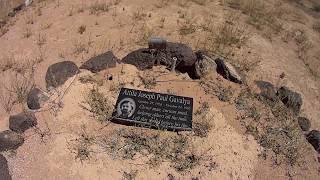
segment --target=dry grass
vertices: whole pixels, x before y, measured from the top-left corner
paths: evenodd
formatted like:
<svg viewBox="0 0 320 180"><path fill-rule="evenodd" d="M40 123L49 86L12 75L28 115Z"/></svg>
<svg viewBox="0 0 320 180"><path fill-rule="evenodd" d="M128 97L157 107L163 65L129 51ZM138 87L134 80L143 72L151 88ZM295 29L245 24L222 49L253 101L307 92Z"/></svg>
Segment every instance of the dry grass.
<svg viewBox="0 0 320 180"><path fill-rule="evenodd" d="M1 61L0 68L1 71L4 72L8 70L13 68L16 64L16 62L12 54L8 56L4 56Z"/></svg>
<svg viewBox="0 0 320 180"><path fill-rule="evenodd" d="M312 44L307 35L305 31L301 30L297 30L295 33L295 35L294 39L298 47L298 53L297 51L299 58L301 58L305 63L308 57L308 51L312 48Z"/></svg>
<svg viewBox="0 0 320 180"><path fill-rule="evenodd" d="M213 26L213 23L209 21L209 24L205 27L204 28L207 32L203 42L202 43L203 49L216 55L218 55L224 57L229 57L233 52L236 48L239 48L245 45L249 36L248 35L246 31L245 32L246 27L238 23L238 19L234 16L228 16L225 22L217 26Z"/></svg>
<svg viewBox="0 0 320 180"><path fill-rule="evenodd" d="M78 33L81 34L83 34L86 30L86 26L85 25L81 25L78 29Z"/></svg>
<svg viewBox="0 0 320 180"><path fill-rule="evenodd" d="M209 132L212 128L212 124L210 122L210 118L209 120L206 116L210 108L208 103L207 102L203 102L205 103L202 103L198 110L193 114L195 115L194 118L193 129L194 135L199 137L203 138L207 137Z"/></svg>
<svg viewBox="0 0 320 180"><path fill-rule="evenodd" d="M207 2L207 0L189 0L199 5L203 5L202 6L206 4Z"/></svg>
<svg viewBox="0 0 320 180"><path fill-rule="evenodd" d="M145 86L144 87L144 88L149 89L153 89L156 85L157 84L155 75L153 75L155 74L151 72L153 71L146 71L141 74L139 74L139 77L142 83L141 85Z"/></svg>
<svg viewBox="0 0 320 180"><path fill-rule="evenodd" d="M96 138L88 134L85 124L81 126L81 131L78 138L72 140L68 142L69 149L71 153L75 154L75 159L77 160L78 158L81 162L81 163L86 160L89 160L93 152L91 148L91 145L94 143L95 139Z"/></svg>
<svg viewBox="0 0 320 180"><path fill-rule="evenodd" d="M140 46L145 46L148 42L148 40L154 33L153 29L149 28L146 24L143 24L139 32L138 37L136 41L136 44Z"/></svg>
<svg viewBox="0 0 320 180"><path fill-rule="evenodd" d="M303 163L305 150L305 140L296 118L289 109L288 110L283 103L277 100L272 102L260 95L251 94L250 89L243 89L235 101L237 109L241 115L241 123L246 128L246 132L253 135L263 147L272 152L267 154L275 160L277 165L284 163L292 166Z"/></svg>
<svg viewBox="0 0 320 180"><path fill-rule="evenodd" d="M191 18L186 18L184 22L179 26L179 34L183 36L194 33L195 32L197 27Z"/></svg>
<svg viewBox="0 0 320 180"><path fill-rule="evenodd" d="M270 33L279 33L282 29L282 24L279 20L282 16L284 12L279 8L281 4L277 4L273 5L268 4L262 0L227 0L227 4L232 8L241 10L244 14L248 15L247 23L252 25L258 29L261 30L268 31L269 28L272 32L267 32Z"/></svg>
<svg viewBox="0 0 320 180"><path fill-rule="evenodd" d="M85 97L84 108L92 113L94 117L98 120L102 122L110 120L112 116L113 106L111 102L105 95L100 92L98 88L94 88L89 91L89 92ZM85 106L89 106L88 108Z"/></svg>
<svg viewBox="0 0 320 180"><path fill-rule="evenodd" d="M97 1L95 2L89 6L89 10L90 14L99 15L101 13L108 12L110 9L110 4L107 3L102 1Z"/></svg>
<svg viewBox="0 0 320 180"><path fill-rule="evenodd" d="M23 33L23 38L28 38L32 36L32 31L29 27L25 27Z"/></svg>
<svg viewBox="0 0 320 180"><path fill-rule="evenodd" d="M313 28L313 29L319 33L320 33L320 21L318 21L314 23Z"/></svg>
<svg viewBox="0 0 320 180"><path fill-rule="evenodd" d="M124 159L133 159L139 155L142 155L149 158L147 163L154 167L156 167L161 163L165 161L170 162L172 167L173 167L179 172L185 171L189 170L198 165L201 158L193 153L192 150L191 144L189 144L187 137L175 135L172 133L168 136L155 131L145 131L127 130L122 129L112 133L112 135L104 136L99 140L99 144L106 152L114 157Z"/></svg>
<svg viewBox="0 0 320 180"><path fill-rule="evenodd" d="M74 44L74 49L73 53L76 55L78 55L82 53L87 53L89 52L89 48L88 44L80 40L78 41L74 41L73 46Z"/></svg>
<svg viewBox="0 0 320 180"><path fill-rule="evenodd" d="M29 92L34 86L34 79L33 74L25 75L20 74L16 73L16 74L11 82L11 85L9 89L9 92L14 93L15 97L15 102L20 103L25 103Z"/></svg>

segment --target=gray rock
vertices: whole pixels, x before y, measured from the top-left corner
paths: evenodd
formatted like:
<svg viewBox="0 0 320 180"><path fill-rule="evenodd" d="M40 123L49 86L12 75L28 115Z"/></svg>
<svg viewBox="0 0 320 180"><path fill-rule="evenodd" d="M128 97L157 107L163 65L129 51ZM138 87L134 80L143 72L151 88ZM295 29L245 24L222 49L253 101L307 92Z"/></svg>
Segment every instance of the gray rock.
<svg viewBox="0 0 320 180"><path fill-rule="evenodd" d="M269 83L271 82L261 81L255 81L260 90L260 95L274 102L275 101L277 100L276 89L273 84Z"/></svg>
<svg viewBox="0 0 320 180"><path fill-rule="evenodd" d="M34 110L40 109L43 105L49 98L43 91L38 88L34 88L28 93L27 100L27 104L29 109Z"/></svg>
<svg viewBox="0 0 320 180"><path fill-rule="evenodd" d="M198 61L195 64L195 76L198 78L206 77L209 74L213 72L216 72L217 66L214 60L211 58L205 55L201 55L201 56L200 60L198 57Z"/></svg>
<svg viewBox="0 0 320 180"><path fill-rule="evenodd" d="M319 154L320 152L320 132L316 130L312 130L312 131L308 133L306 137L308 141L314 148Z"/></svg>
<svg viewBox="0 0 320 180"><path fill-rule="evenodd" d="M37 120L34 114L30 112L24 112L19 114L10 116L9 121L9 128L13 131L20 133L22 133L28 129L37 125Z"/></svg>
<svg viewBox="0 0 320 180"><path fill-rule="evenodd" d="M309 131L309 130L311 126L311 124L310 120L304 117L298 117L298 123L300 127L303 131Z"/></svg>
<svg viewBox="0 0 320 180"><path fill-rule="evenodd" d="M300 111L302 104L302 99L300 94L296 92L290 90L290 89L286 87L282 87L278 89L277 94L277 95L281 101L285 104L287 108L291 109L296 115L300 113Z"/></svg>
<svg viewBox="0 0 320 180"><path fill-rule="evenodd" d="M46 85L47 89L50 89L51 87L55 88L64 84L68 79L69 78L79 73L79 70L75 63L74 63L70 61L64 61L62 62L56 63L50 66L47 71L45 79L46 81Z"/></svg>
<svg viewBox="0 0 320 180"><path fill-rule="evenodd" d="M116 63L119 61L117 57L115 57L112 51L109 51L105 53L97 56L90 59L81 66L80 69L86 69L94 73L95 73L99 72L108 68L116 67Z"/></svg>
<svg viewBox="0 0 320 180"><path fill-rule="evenodd" d="M242 79L238 72L236 71L235 67L228 62L220 58L217 58L215 61L217 65L217 72L221 75L226 79L227 79L233 82L241 84L242 83Z"/></svg>
<svg viewBox="0 0 320 180"><path fill-rule="evenodd" d="M7 159L2 155L0 153L0 179L3 180L10 180L12 179L9 171Z"/></svg>
<svg viewBox="0 0 320 180"><path fill-rule="evenodd" d="M176 57L178 59L178 63L176 69L180 71L185 71L184 69L188 67L193 67L195 63L197 60L196 54L193 51L191 47L185 44L179 43L168 42L167 45L166 50L166 54L167 58L171 59L174 57Z"/></svg>
<svg viewBox="0 0 320 180"><path fill-rule="evenodd" d="M10 130L5 130L7 131L0 132L0 153L1 151L14 150L16 149L24 143L24 139L23 136L15 132Z"/></svg>

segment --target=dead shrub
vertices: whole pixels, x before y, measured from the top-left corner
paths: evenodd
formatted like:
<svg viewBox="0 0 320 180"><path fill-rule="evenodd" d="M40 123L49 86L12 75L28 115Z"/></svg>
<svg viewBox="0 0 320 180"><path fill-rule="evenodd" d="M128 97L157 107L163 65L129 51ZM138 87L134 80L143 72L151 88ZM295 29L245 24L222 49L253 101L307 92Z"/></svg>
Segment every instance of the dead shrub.
<svg viewBox="0 0 320 180"><path fill-rule="evenodd" d="M110 8L110 4L108 4L105 2L96 1L96 2L92 4L89 6L89 10L90 14L100 15L99 14L101 13L108 12Z"/></svg>
<svg viewBox="0 0 320 180"><path fill-rule="evenodd" d="M83 107L87 110L91 112L96 119L102 122L110 120L110 119L112 116L113 107L110 101L105 95L100 92L98 88L94 88L89 91L89 92L85 97L85 101L84 101L85 106L84 105ZM84 107L87 106L86 105L90 106L88 108Z"/></svg>
<svg viewBox="0 0 320 180"><path fill-rule="evenodd" d="M91 146L94 142L95 141L95 137L88 134L85 125L82 125L81 127L81 131L78 138L72 140L68 142L68 149L69 149L71 153L75 154L75 159L77 160L78 158L81 162L81 163L86 160L89 160L93 152Z"/></svg>
<svg viewBox="0 0 320 180"><path fill-rule="evenodd" d="M126 130L122 129L114 132L109 136L105 136L100 139L98 143L106 152L116 157L124 159L132 159L139 154L144 156L149 157L148 164L154 166L158 166L161 162L168 161L170 162L172 167L173 167L178 171L184 171L189 170L198 165L201 157L196 155L192 152L192 148L188 141L188 137L174 135L167 137L161 135L160 133L148 131L149 132L139 132L132 130L124 131Z"/></svg>
<svg viewBox="0 0 320 180"><path fill-rule="evenodd" d="M318 21L314 23L313 28L313 29L319 33L320 33L320 21Z"/></svg>
<svg viewBox="0 0 320 180"><path fill-rule="evenodd" d="M86 30L86 26L85 25L81 25L78 29L78 33L81 34L83 34Z"/></svg>

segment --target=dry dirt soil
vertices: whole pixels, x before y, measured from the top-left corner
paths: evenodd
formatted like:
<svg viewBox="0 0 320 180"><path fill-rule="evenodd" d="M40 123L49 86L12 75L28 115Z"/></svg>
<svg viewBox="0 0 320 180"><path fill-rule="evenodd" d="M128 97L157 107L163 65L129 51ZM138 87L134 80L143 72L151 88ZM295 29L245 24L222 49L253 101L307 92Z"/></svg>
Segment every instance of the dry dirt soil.
<svg viewBox="0 0 320 180"><path fill-rule="evenodd" d="M37 87L45 90L45 76L47 69L51 64L67 60L75 62L79 66L90 58L110 50L120 59L133 50L147 46L147 41L150 36L161 36L170 41L188 44L195 50L205 50L212 54L218 54L225 57L240 70L245 80L243 85L230 82L214 72L209 77L198 80L191 79L188 75L169 71L164 67L155 67L151 70L141 71L131 65L119 64L115 67L96 74L83 70L76 76L71 78L61 87L51 93L51 99L59 99L59 105L53 108L49 103L40 111L36 112L38 126L24 132L25 142L18 150L3 153L7 159L12 179L186 179L320 179L320 167L315 150L306 141L296 144L304 150L298 155L299 163L290 163L283 157L262 146L258 137L248 131L248 124L235 103L239 93L249 89L253 93L260 92L254 81L261 80L270 82L277 87L286 86L302 95L303 102L301 115L311 120L311 129L320 130L320 7L317 1L269 0L264 1L246 0L237 1L227 0L94 0L38 0L31 5L16 13L15 17L8 18L0 37L1 90L0 123L0 131L8 129L8 117L25 109L25 103L15 103L10 111L6 111L8 105L4 101L12 92L8 91L18 80L16 74L23 73L32 65L34 72L34 81ZM194 123L205 121L210 128L203 137L196 136L193 132L178 133L166 132L99 121L83 107L90 90L96 86L106 97L110 106L114 106L120 88L125 87L191 97L194 99L194 112L201 112L194 116ZM154 153L139 152L139 146L128 150L138 152L131 157L124 155L123 149L129 147L128 142L122 142L124 147L110 143L115 138L121 138L118 132L132 133L142 137L154 137L155 134L164 139L186 138L189 146L185 153L193 155L181 162L176 159L159 157ZM92 82L82 82L83 77L94 77ZM158 157L156 166L149 161L153 156ZM266 110L257 107L258 114L263 114ZM108 81L105 77L113 75L113 81ZM152 144L160 143L156 139ZM302 139L304 134L299 132ZM227 99L220 98L227 95Z"/></svg>

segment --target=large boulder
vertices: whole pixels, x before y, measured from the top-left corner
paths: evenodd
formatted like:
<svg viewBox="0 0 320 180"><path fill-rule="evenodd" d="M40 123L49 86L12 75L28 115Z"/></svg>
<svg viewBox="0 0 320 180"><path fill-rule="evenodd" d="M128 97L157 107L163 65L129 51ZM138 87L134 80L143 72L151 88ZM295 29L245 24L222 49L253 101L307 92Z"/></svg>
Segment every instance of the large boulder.
<svg viewBox="0 0 320 180"><path fill-rule="evenodd" d="M261 81L256 81L256 83L260 90L260 95L265 98L271 100L273 102L277 100L276 89L273 84L269 83L271 82Z"/></svg>
<svg viewBox="0 0 320 180"><path fill-rule="evenodd" d="M133 65L137 67L137 69L142 70L151 69L154 65L156 61L156 59L152 54L150 50L146 48L142 48L134 51L130 53L121 60L122 63L129 64Z"/></svg>
<svg viewBox="0 0 320 180"><path fill-rule="evenodd" d="M79 70L77 66L74 62L68 61L64 61L52 65L48 68L45 79L46 81L46 85L47 89L50 89L51 87L55 88L59 86L64 84L68 79L69 78L75 75L79 72Z"/></svg>
<svg viewBox="0 0 320 180"><path fill-rule="evenodd" d="M34 88L28 93L27 100L27 104L29 109L34 110L40 109L43 105L49 98L43 91L38 88Z"/></svg>
<svg viewBox="0 0 320 180"><path fill-rule="evenodd" d="M81 69L86 69L94 73L96 73L106 69L109 68L115 67L117 62L119 61L117 57L115 56L114 55L112 51L109 51L105 53L92 58L85 62L80 68Z"/></svg>
<svg viewBox="0 0 320 180"><path fill-rule="evenodd" d="M20 133L22 133L28 129L37 125L37 120L34 114L30 112L24 112L19 114L10 116L9 121L9 128L13 131Z"/></svg>
<svg viewBox="0 0 320 180"><path fill-rule="evenodd" d="M24 143L24 139L23 136L15 132L10 130L5 130L7 131L0 132L0 153L1 151L14 150L16 149Z"/></svg>
<svg viewBox="0 0 320 180"><path fill-rule="evenodd" d="M238 72L236 71L235 67L225 60L220 58L217 58L215 61L217 65L217 72L224 77L224 78L229 80L233 82L241 84L242 83L242 79Z"/></svg>
<svg viewBox="0 0 320 180"><path fill-rule="evenodd" d="M216 72L217 66L214 60L208 56L203 54L201 53L203 52L198 52L196 53L197 57L197 61L195 63L195 77L198 78L206 77L207 75L211 73Z"/></svg>
<svg viewBox="0 0 320 180"><path fill-rule="evenodd" d="M317 152L320 153L320 132L316 130L312 130L312 131L308 133L306 139L307 137L308 142L312 145Z"/></svg>
<svg viewBox="0 0 320 180"><path fill-rule="evenodd" d="M302 99L300 94L296 92L290 90L290 89L286 87L282 87L278 89L277 94L277 95L281 101L285 104L287 108L291 109L296 115L300 113L300 111L302 104Z"/></svg>
<svg viewBox="0 0 320 180"><path fill-rule="evenodd" d="M0 153L0 179L3 180L10 180L12 179L9 171L7 159L2 155Z"/></svg>
<svg viewBox="0 0 320 180"><path fill-rule="evenodd" d="M309 131L310 127L311 127L311 123L309 119L304 117L298 117L298 123L300 127L303 131Z"/></svg>

